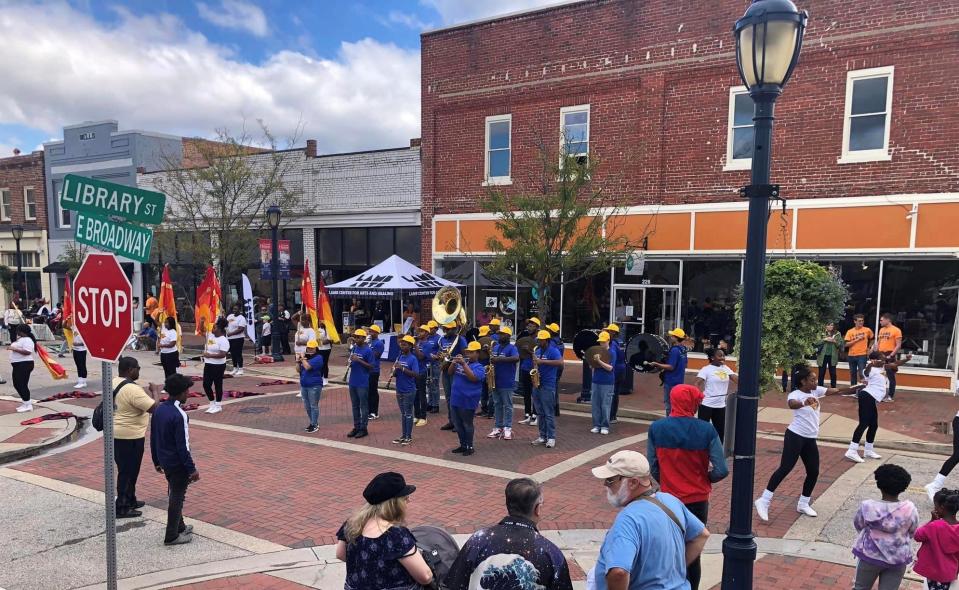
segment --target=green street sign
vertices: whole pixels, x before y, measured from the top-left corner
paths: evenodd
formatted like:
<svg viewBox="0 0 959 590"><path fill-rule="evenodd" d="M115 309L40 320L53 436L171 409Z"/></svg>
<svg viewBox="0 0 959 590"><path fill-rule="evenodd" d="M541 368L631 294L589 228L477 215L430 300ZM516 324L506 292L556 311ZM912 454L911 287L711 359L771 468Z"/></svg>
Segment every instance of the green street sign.
<svg viewBox="0 0 959 590"><path fill-rule="evenodd" d="M68 210L89 214L121 218L128 221L154 225L160 224L163 219L166 196L162 193L69 174L64 177L60 198L61 207Z"/></svg>
<svg viewBox="0 0 959 590"><path fill-rule="evenodd" d="M153 239L153 233L152 229L130 224L118 223L108 218L98 215L78 212L75 225L75 240L102 250L115 253L124 257L141 262L149 262L150 252Z"/></svg>

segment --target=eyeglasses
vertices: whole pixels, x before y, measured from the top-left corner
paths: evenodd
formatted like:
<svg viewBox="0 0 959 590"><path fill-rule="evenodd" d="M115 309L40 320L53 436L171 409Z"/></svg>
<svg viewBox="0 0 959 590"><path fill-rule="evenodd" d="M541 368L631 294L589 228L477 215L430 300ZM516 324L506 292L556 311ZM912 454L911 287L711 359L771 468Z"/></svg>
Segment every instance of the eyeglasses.
<svg viewBox="0 0 959 590"><path fill-rule="evenodd" d="M619 481L626 478L624 476L619 475L611 477L604 479L604 487L610 487Z"/></svg>

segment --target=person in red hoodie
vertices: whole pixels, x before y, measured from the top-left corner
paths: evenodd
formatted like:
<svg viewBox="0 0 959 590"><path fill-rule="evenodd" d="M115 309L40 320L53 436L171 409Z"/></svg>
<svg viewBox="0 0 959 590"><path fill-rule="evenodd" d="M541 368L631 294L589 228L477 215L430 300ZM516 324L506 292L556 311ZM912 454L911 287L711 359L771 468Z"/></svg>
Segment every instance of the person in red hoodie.
<svg viewBox="0 0 959 590"><path fill-rule="evenodd" d="M708 502L713 484L728 476L729 472L718 433L712 424L698 419L697 412L704 395L697 387L687 384L678 384L670 390L670 413L667 418L654 422L650 427L647 442L647 453L652 475L659 483L662 490L678 498L688 510L704 523L708 521ZM701 574L701 565L698 558L686 569L691 590L698 590Z"/></svg>
<svg viewBox="0 0 959 590"><path fill-rule="evenodd" d="M959 575L959 522L956 517L959 507L959 490L942 489L935 494L931 521L917 530L914 539L921 543L913 570L925 578L927 590L949 590L957 585L956 580Z"/></svg>

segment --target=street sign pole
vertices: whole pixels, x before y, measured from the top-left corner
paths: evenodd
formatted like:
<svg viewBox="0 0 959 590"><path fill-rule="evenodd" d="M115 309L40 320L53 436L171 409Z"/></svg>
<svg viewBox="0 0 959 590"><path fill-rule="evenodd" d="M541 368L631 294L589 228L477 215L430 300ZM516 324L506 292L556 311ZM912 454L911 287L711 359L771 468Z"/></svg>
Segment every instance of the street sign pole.
<svg viewBox="0 0 959 590"><path fill-rule="evenodd" d="M116 490L114 452L114 427L113 423L114 409L112 394L112 364L107 362L101 362L102 378L102 392L104 456L104 493L106 524L105 530L106 542L106 561L107 569L106 584L108 590L117 590L116 528Z"/></svg>

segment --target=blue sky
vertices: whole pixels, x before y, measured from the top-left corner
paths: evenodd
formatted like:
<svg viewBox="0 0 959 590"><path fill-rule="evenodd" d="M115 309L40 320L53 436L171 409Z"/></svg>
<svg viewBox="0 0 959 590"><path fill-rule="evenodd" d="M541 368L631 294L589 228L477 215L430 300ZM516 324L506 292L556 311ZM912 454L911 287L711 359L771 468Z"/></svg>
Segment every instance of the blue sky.
<svg viewBox="0 0 959 590"><path fill-rule="evenodd" d="M87 120L118 119L121 129L141 129L190 136L214 137L219 128L235 134L262 119L280 140L317 138L322 153L401 146L419 135L419 35L422 30L560 2L564 0L105 0L0 0L0 35L6 48L0 59L0 156L9 155L15 146L28 153L50 139L61 137L61 127Z"/></svg>

